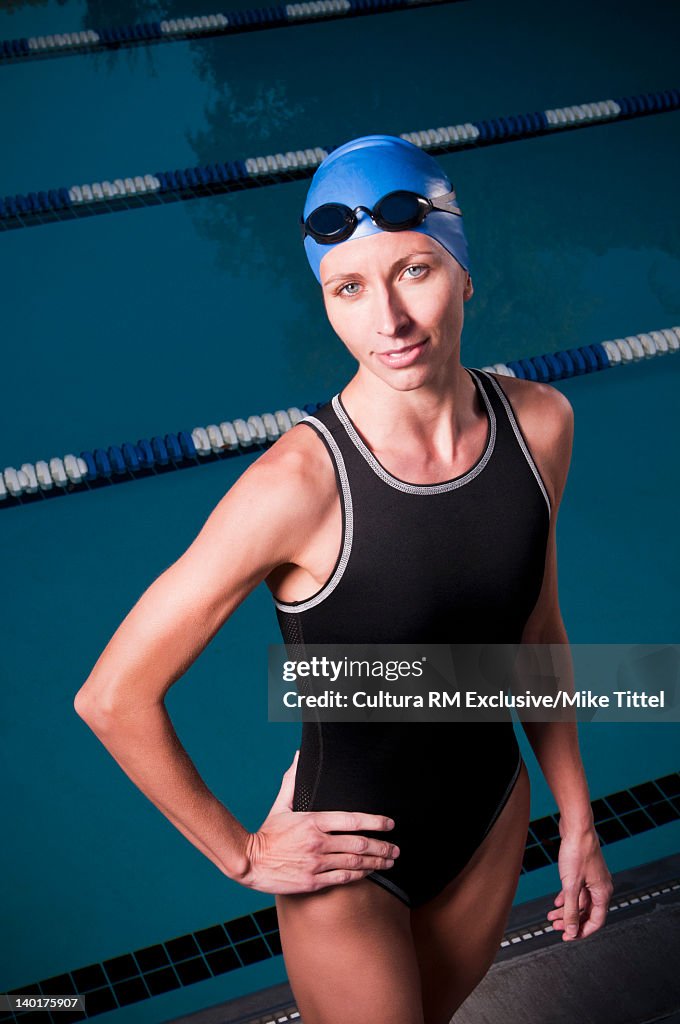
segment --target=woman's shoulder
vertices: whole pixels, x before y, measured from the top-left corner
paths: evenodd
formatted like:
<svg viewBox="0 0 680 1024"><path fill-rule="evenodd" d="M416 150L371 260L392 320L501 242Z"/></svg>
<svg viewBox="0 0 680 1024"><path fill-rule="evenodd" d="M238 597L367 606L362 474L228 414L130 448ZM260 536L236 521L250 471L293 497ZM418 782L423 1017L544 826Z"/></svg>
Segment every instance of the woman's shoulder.
<svg viewBox="0 0 680 1024"><path fill-rule="evenodd" d="M550 481L550 489L554 504L559 499L565 484L572 453L574 430L574 410L567 396L551 384L512 377L487 371L496 380L508 399L520 428L544 478Z"/></svg>
<svg viewBox="0 0 680 1024"><path fill-rule="evenodd" d="M511 404L517 418L522 417L531 428L535 428L543 437L547 434L561 434L573 421L573 408L567 396L551 384L508 376L489 371L485 371L497 381Z"/></svg>
<svg viewBox="0 0 680 1024"><path fill-rule="evenodd" d="M334 469L324 443L315 431L303 423L298 423L287 431L252 463L247 472L253 476L253 483L257 483L270 497L275 489L280 496L286 496L297 505L318 509L335 498L336 488Z"/></svg>

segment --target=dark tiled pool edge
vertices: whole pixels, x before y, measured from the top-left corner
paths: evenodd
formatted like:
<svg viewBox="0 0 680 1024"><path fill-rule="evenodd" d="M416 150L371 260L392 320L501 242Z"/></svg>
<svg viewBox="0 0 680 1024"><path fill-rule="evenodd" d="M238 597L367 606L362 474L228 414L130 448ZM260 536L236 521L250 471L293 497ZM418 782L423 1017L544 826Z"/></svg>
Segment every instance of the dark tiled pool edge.
<svg viewBox="0 0 680 1024"><path fill-rule="evenodd" d="M0 1013L0 1023L20 1021L24 1024L62 1024L83 1020L277 956L282 953L275 906L271 905L253 913L133 951L50 978L15 988L11 992L37 995L60 994L79 994L85 998L86 1012L47 1012ZM592 802L595 826L603 846L680 819L680 773L676 772L602 797ZM522 870L523 874L556 863L559 842L559 815L550 815L531 821ZM516 945L511 923L508 941Z"/></svg>
<svg viewBox="0 0 680 1024"><path fill-rule="evenodd" d="M666 910L680 904L680 854L675 854L650 863L618 872L614 876L615 888L610 907L613 923L623 922L630 926L629 918ZM164 1024L272 1024L279 1021L298 1024L300 1017L289 983L283 983L168 1021ZM503 962L518 957L530 958L540 949L562 945L561 933L544 928L547 897L543 896L512 907L508 928L490 972L498 970ZM500 1006L491 999L483 1005L484 1010L497 1014L492 1019L507 1024L508 984L506 980L503 984L504 997ZM525 981L514 974L510 976L516 989L522 990ZM560 1021L568 1019L570 1024L577 1018L561 1015ZM611 1024L611 1016L607 1010L606 1024ZM588 955L593 956L593 946L591 942ZM521 1020L533 1019L524 1014ZM664 1024L673 1020L663 1017ZM565 951L562 955L569 955L572 951ZM550 1019L541 1015L541 1020Z"/></svg>

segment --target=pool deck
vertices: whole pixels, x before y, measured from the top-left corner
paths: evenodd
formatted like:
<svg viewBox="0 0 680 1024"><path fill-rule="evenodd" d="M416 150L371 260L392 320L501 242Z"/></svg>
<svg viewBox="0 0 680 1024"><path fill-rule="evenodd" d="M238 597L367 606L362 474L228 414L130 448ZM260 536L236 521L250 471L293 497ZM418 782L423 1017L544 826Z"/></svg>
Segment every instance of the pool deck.
<svg viewBox="0 0 680 1024"><path fill-rule="evenodd" d="M561 933L545 930L545 915L552 903L546 896L513 907L505 936L495 961L485 978L452 1019L454 1024L504 1024L518 1021L540 1024L680 1024L680 853L614 875L615 889L606 926L587 940L573 943L562 942ZM289 986L285 983L175 1020L171 1024L294 1024L303 1024ZM348 1024L366 1024L347 1017Z"/></svg>

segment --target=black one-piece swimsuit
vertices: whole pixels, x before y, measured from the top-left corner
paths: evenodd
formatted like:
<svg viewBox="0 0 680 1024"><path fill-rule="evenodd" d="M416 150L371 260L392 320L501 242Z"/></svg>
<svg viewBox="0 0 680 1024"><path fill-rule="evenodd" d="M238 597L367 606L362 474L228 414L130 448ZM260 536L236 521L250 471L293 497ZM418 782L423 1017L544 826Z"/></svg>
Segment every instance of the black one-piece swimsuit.
<svg viewBox="0 0 680 1024"><path fill-rule="evenodd" d="M446 482L413 485L390 475L365 445L338 396L303 421L323 440L333 462L342 507L343 527L341 548L331 577L312 597L296 602L274 601L284 643L299 645L342 643L518 643L542 587L551 507L548 493L503 388L491 374L466 367L477 387L489 420L484 453L467 473ZM293 810L353 810L391 816L396 827L388 832L362 830L363 835L392 840L401 850L393 866L366 875L414 909L437 895L465 866L499 815L520 773L522 758L509 711L507 720L488 722L304 722L294 792Z"/></svg>

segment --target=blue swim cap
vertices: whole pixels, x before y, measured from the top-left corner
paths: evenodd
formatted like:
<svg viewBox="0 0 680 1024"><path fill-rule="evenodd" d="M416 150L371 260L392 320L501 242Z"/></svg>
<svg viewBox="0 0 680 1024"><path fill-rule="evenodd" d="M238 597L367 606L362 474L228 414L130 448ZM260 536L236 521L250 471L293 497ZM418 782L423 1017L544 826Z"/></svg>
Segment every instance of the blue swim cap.
<svg viewBox="0 0 680 1024"><path fill-rule="evenodd" d="M413 144L397 136L385 135L368 135L349 141L331 152L320 164L313 177L307 195L303 213L303 220L315 209L325 203L343 203L352 209L362 204L372 210L375 203L390 192L398 190L412 191L431 199L452 191L452 185L434 158ZM409 229L433 238L443 246L467 272L469 268L467 245L461 216L435 210L428 213L421 225ZM308 235L303 240L308 259L316 278L320 282L320 263L325 254L342 243L320 244ZM359 211L357 227L347 241L382 231L364 211Z"/></svg>

